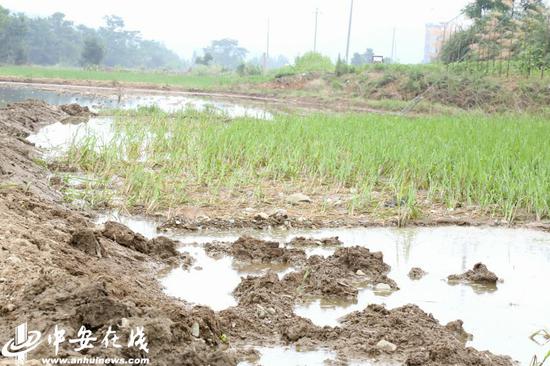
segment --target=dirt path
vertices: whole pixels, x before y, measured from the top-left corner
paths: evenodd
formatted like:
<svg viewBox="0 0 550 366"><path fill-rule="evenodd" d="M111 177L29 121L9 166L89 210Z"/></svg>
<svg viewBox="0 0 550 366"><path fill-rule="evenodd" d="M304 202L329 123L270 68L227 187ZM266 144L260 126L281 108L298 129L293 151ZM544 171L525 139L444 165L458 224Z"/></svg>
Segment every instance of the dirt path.
<svg viewBox="0 0 550 366"><path fill-rule="evenodd" d="M343 248L327 259L315 256L306 259L300 249L289 249L276 244L244 239L230 246L226 252L245 261L291 261L301 268L280 279L274 274L244 278L234 292L239 305L217 313L205 307L193 306L165 295L156 279L160 271L176 266L187 266L190 260L175 250L177 243L165 238L147 239L119 224L93 225L90 213L75 210L65 205L60 194L50 185L49 171L37 162L38 152L24 138L41 126L68 117L61 109L39 102L17 103L0 110L0 266L0 345L8 343L18 325L27 322L29 330L39 330L44 336L51 335L57 325L66 330L66 338L76 338L80 327L85 326L100 339L111 330L117 331L121 343L127 343L133 330L144 327L148 352L138 346L115 348L97 347L77 352L73 343L65 342L60 345L58 357L106 357L149 358L152 365L236 365L242 358L258 356L249 349L250 345L292 345L304 348L326 347L339 353L339 360L335 364L345 365L352 359L372 358L395 361L410 365L512 365L511 359L465 347L460 321L444 325L412 304L390 311L376 304L347 316L340 327L319 327L293 313L293 308L303 294L354 297L354 281L363 274L394 289L399 285L386 276L390 269L380 253L373 253L365 248ZM29 359L54 356L52 346L45 340L29 355ZM0 365L8 361L0 358Z"/></svg>

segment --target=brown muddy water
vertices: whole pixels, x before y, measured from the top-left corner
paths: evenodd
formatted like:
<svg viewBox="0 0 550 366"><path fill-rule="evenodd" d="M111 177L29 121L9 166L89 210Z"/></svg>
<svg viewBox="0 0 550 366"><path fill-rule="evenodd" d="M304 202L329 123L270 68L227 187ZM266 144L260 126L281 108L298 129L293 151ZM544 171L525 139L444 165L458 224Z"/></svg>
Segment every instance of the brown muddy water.
<svg viewBox="0 0 550 366"><path fill-rule="evenodd" d="M205 254L202 244L213 241L234 241L243 233L261 238L287 242L297 235L318 238L338 236L345 246L361 245L384 254L384 260L393 267L389 276L396 280L401 290L381 293L371 288L361 288L357 302L328 302L315 298L296 307L295 313L320 325L338 326L338 319L352 311L364 309L370 303L385 304L389 309L412 303L431 313L442 323L462 318L465 330L474 335L467 345L498 354L509 355L526 366L534 354L541 356L550 346L538 344L529 337L536 331L549 328L549 315L550 294L547 290L547 280L550 276L550 233L520 229L458 227L438 227L434 228L367 228L280 232L218 232L206 234L169 235L183 243L180 250L191 253L197 260L189 270L176 269L160 280L167 293L192 303L206 305L218 311L237 304L231 293L240 281L240 277L249 274L261 274L270 269L278 272L280 276L293 269L289 267L265 267L249 268L237 266L229 256L214 260ZM334 354L327 350L303 353L290 348L262 348L261 365L279 365L283 358L286 365L322 365L325 359L333 359ZM465 272L478 262L483 262L503 280L494 288L461 284L451 285L446 281L447 275ZM108 215L98 218L100 223L114 218L148 237L155 237L157 223L143 219ZM420 267L429 273L420 280L411 280L407 274L412 267ZM330 255L335 248L307 249L308 254Z"/></svg>

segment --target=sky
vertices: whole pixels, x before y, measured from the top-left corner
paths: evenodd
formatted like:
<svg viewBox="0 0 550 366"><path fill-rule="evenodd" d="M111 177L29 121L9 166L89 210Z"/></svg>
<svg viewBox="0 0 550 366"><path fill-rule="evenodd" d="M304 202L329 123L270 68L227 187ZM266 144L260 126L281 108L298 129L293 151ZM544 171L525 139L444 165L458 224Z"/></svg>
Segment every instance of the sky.
<svg viewBox="0 0 550 366"><path fill-rule="evenodd" d="M104 16L114 14L122 17L130 30L139 30L145 38L158 40L188 60L195 51L207 46L213 39L230 38L237 39L241 45L250 51L250 56L262 55L266 48L268 18L270 26L270 55L282 54L291 59L313 49L315 9L319 8L317 50L335 59L340 55L345 56L347 32L351 0L161 0L149 1L127 0L0 0L0 5L13 11L23 12L30 16L46 16L58 12L65 13L68 20L94 27L102 25ZM389 56L391 51L393 28L396 32L396 59L403 63L417 63L423 60L425 23L447 21L458 15L469 0L354 0L354 6L350 46L350 57L355 52L362 52L372 47L377 55Z"/></svg>

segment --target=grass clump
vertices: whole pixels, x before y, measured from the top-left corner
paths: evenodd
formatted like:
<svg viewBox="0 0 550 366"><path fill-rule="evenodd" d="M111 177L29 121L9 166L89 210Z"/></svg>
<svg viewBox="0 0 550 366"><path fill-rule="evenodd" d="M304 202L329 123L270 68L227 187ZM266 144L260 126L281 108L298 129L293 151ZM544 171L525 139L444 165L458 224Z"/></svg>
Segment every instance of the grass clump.
<svg viewBox="0 0 550 366"><path fill-rule="evenodd" d="M513 220L519 211L548 219L550 211L550 146L544 137L550 135L550 123L540 116L462 114L450 117L441 116L413 118L395 116L350 114L340 115L315 114L306 116L290 115L276 116L274 121L262 121L249 118L239 118L229 122L219 115L190 111L169 115L157 110L142 110L136 113L120 113L115 120L116 135L111 144L101 147L89 142L74 145L68 158L86 171L101 177L117 176L122 180L121 195L125 197L128 205L143 205L148 208L169 207L187 202L187 193L200 186L215 192L221 188L237 190L244 187L291 182L330 187L353 187L361 200L368 199L373 191L386 192L408 207L406 217L419 216L418 198L420 194L431 202L442 204L450 208L473 205L485 208L487 212Z"/></svg>

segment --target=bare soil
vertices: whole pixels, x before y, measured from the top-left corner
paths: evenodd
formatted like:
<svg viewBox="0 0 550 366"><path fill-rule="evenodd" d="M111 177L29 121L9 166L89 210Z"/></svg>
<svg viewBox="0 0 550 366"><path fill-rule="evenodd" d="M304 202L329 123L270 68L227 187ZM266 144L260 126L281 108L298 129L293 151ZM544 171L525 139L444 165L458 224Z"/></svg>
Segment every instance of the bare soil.
<svg viewBox="0 0 550 366"><path fill-rule="evenodd" d="M93 214L69 207L50 183L48 168L39 162L36 148L24 140L27 135L41 126L69 117L63 109L36 102L26 102L0 110L0 254L0 344L6 343L12 336L14 327L26 321L30 329L49 334L56 324L68 330L67 337L74 337L80 326L85 325L102 337L111 325L125 341L132 327L144 325L149 347L149 354L136 348L93 348L84 353L89 356L149 357L152 365L236 365L239 360L250 354L251 345L294 345L302 347L327 347L337 351L344 366L348 360L366 358L388 359L410 365L513 365L510 359L467 347L460 334L461 322L445 326L413 304L389 311L380 305L371 305L362 311L349 314L339 327L319 327L293 313L294 306L306 296L354 297L358 281L367 284L386 283L396 291L399 285L386 276L390 270L382 255L362 247L340 248L329 258L315 256L305 259L302 250L245 237L230 246L227 253L243 261L278 262L291 261L300 267L280 280L274 272L258 277L245 277L234 292L239 305L219 312L200 306L194 306L165 295L156 279L161 271L174 266L188 266L190 258L176 251L178 243L166 238L147 239L118 223L108 223L99 227L92 222ZM52 348L44 341L28 358L52 357ZM60 357L81 356L67 342L60 349ZM382 340L396 347L392 350L380 346Z"/></svg>

